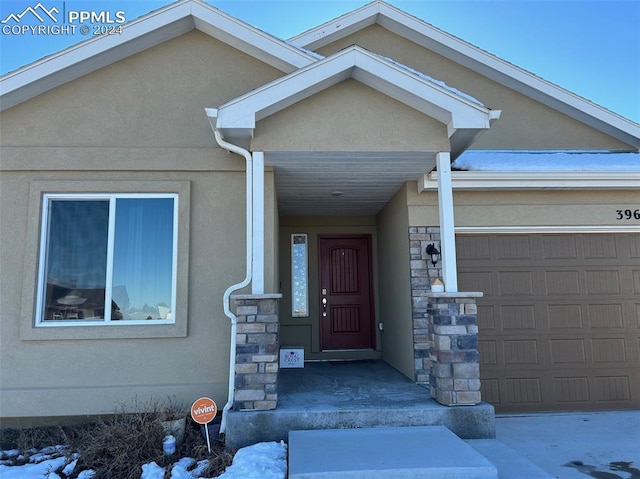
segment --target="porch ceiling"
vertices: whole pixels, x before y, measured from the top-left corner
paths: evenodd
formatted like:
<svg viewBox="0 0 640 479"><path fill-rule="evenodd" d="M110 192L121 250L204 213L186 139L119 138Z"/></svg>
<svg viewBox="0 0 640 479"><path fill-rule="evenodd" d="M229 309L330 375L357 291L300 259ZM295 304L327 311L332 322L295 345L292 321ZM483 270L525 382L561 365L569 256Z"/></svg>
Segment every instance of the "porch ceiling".
<svg viewBox="0 0 640 479"><path fill-rule="evenodd" d="M306 216L337 215L352 216L377 214L403 184L409 180L415 180L434 169L435 165L435 152L319 152L265 152L265 164L274 167L276 188L280 214L286 216Z"/></svg>

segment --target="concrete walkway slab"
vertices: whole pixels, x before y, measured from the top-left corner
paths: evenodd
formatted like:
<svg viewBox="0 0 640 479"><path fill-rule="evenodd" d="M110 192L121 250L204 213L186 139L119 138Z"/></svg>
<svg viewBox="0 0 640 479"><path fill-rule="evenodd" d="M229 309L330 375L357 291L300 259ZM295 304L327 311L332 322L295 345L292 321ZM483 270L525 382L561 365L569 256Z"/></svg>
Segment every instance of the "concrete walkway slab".
<svg viewBox="0 0 640 479"><path fill-rule="evenodd" d="M421 427L385 427L361 429L346 429L291 431L289 435L289 479L295 479L395 479L498 479L497 469L483 456L442 425Z"/></svg>
<svg viewBox="0 0 640 479"><path fill-rule="evenodd" d="M535 413L505 414L496 416L497 440L505 444L522 456L557 478L572 479L604 478L611 479L640 479L640 410L555 413Z"/></svg>
<svg viewBox="0 0 640 479"><path fill-rule="evenodd" d="M499 475L499 479L553 479L557 477L550 474L520 455L515 451L497 440L493 439L477 439L464 441L490 461L497 468Z"/></svg>

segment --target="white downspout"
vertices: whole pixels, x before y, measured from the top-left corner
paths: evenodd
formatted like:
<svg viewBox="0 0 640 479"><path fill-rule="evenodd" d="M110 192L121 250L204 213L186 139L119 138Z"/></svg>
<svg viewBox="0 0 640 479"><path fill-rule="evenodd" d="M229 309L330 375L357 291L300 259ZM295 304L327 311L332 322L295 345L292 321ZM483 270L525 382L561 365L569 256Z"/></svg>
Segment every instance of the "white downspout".
<svg viewBox="0 0 640 479"><path fill-rule="evenodd" d="M220 433L224 433L226 429L226 416L233 404L234 399L235 379L236 351L237 317L230 309L230 297L233 292L243 288L251 282L252 276L252 261L253 239L252 229L253 221L253 160L250 152L236 145L226 142L222 137L218 130L214 128L214 135L219 146L229 151L245 157L246 163L246 270L245 277L241 282L228 287L223 296L223 305L225 315L229 317L231 321L229 384L228 400L223 409L221 422Z"/></svg>

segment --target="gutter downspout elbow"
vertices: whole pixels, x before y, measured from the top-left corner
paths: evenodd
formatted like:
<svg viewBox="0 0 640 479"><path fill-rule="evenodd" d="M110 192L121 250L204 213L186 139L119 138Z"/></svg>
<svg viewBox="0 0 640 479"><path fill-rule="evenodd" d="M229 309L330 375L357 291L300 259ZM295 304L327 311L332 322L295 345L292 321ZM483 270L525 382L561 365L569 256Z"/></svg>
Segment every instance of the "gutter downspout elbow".
<svg viewBox="0 0 640 479"><path fill-rule="evenodd" d="M251 153L247 150L238 146L225 141L219 131L214 126L214 135L219 146L228 151L245 157L246 163L246 269L245 278L240 282L232 285L228 287L223 296L223 306L225 315L230 319L231 323L229 381L229 386L228 399L223 409L220 429L220 433L224 433L226 429L226 422L227 414L233 405L235 388L236 345L237 323L237 318L230 308L230 297L232 293L247 286L252 281L252 262L253 236L252 232L253 218L253 159Z"/></svg>

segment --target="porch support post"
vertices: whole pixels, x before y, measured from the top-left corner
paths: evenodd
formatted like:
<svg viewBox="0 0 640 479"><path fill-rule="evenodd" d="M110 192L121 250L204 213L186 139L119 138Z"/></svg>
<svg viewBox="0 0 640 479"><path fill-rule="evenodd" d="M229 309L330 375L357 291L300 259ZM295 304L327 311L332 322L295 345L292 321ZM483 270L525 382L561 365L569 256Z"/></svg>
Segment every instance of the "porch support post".
<svg viewBox="0 0 640 479"><path fill-rule="evenodd" d="M233 407L234 411L254 410L268 410L275 409L277 405L277 383L279 367L279 326L278 307L282 294L238 294L230 297L236 306L237 322L234 402ZM235 430L230 422L226 432L228 436L242 433Z"/></svg>
<svg viewBox="0 0 640 479"><path fill-rule="evenodd" d="M253 152L253 220L252 231L253 239L252 243L253 247L252 280L252 294L264 294L264 218L265 214L264 201L264 152Z"/></svg>
<svg viewBox="0 0 640 479"><path fill-rule="evenodd" d="M436 156L436 161L438 173L438 198L441 241L442 266L443 270L443 280L446 292L458 292L455 238L453 198L451 172L451 164L449 152L439 152Z"/></svg>
<svg viewBox="0 0 640 479"><path fill-rule="evenodd" d="M478 342L477 309L476 300L483 295L479 292L465 292L461 293L427 293L427 318L429 335L432 339L430 351L431 371L429 381L431 396L441 404L449 406L477 404L481 402Z"/></svg>

